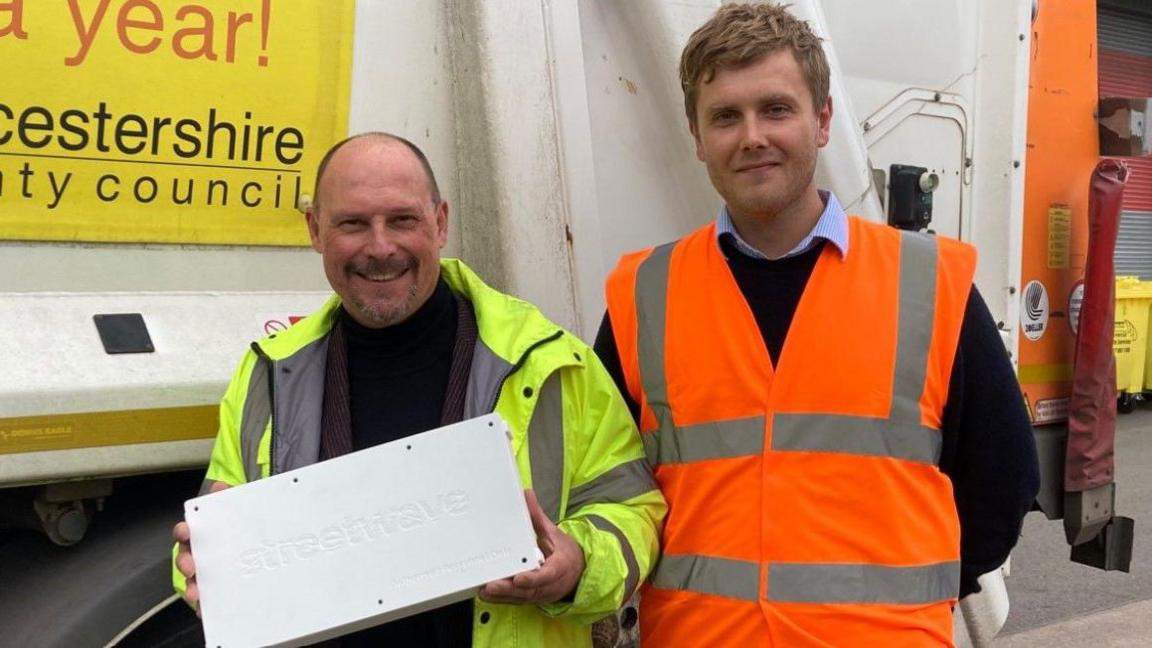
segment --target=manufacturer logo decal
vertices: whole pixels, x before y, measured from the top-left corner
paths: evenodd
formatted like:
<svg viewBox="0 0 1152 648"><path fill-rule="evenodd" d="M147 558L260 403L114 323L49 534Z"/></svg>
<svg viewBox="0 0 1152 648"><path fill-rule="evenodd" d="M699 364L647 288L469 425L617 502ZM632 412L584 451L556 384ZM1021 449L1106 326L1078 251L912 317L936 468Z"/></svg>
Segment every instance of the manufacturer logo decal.
<svg viewBox="0 0 1152 648"><path fill-rule="evenodd" d="M348 518L310 533L277 541L264 541L261 546L248 549L240 554L240 565L243 575L249 576L265 570L271 571L296 561L310 559L320 554L335 551L437 523L449 516L459 516L468 513L472 505L469 495L461 490L452 490L433 498L406 503L372 515L353 519Z"/></svg>
<svg viewBox="0 0 1152 648"><path fill-rule="evenodd" d="M1021 328L1026 338L1031 341L1035 341L1041 338L1047 328L1050 310L1048 295L1044 286L1040 281L1032 280L1025 288L1021 296L1022 300L1020 312Z"/></svg>

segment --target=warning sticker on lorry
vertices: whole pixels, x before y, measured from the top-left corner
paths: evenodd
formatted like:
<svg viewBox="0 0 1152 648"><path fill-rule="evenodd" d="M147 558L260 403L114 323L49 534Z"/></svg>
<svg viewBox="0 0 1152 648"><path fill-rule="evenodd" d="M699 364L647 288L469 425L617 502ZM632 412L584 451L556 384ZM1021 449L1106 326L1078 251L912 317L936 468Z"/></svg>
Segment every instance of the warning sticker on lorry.
<svg viewBox="0 0 1152 648"><path fill-rule="evenodd" d="M151 0L113 0L46 2L16 0L0 3L0 60L4 61L5 81L0 100L0 234L4 239L229 244L305 245L308 241L295 203L313 182L312 174L325 149L346 134L354 0L220 0L212 3Z"/></svg>

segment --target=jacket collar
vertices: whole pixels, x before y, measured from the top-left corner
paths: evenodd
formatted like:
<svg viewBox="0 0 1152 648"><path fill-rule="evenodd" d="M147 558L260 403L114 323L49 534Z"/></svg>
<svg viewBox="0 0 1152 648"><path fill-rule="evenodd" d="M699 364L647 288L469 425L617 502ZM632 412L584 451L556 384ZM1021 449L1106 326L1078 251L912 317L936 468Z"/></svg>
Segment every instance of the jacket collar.
<svg viewBox="0 0 1152 648"><path fill-rule="evenodd" d="M533 354L553 345L540 343L561 333L560 339L573 337L550 321L533 304L500 292L490 287L466 263L454 258L443 258L440 263L442 276L452 289L472 302L476 313L479 338L490 351L508 363L514 365L519 362L525 353L534 347ZM339 313L341 302L337 295L332 295L322 307L287 330L265 338L255 344L273 362L289 357L330 332ZM571 357L557 358L556 362L560 364L570 363Z"/></svg>

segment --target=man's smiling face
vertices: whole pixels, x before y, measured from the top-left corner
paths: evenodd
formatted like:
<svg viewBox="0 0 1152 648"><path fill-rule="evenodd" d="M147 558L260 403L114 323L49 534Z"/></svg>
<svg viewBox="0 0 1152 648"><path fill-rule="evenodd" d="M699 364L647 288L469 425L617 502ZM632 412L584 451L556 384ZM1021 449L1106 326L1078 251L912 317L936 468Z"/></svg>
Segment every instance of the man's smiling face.
<svg viewBox="0 0 1152 648"><path fill-rule="evenodd" d="M317 189L318 204L307 216L313 248L321 253L327 279L357 323L374 328L382 328L404 321L432 295L439 277L439 255L447 239L447 202L434 200L429 180L418 158L400 142L370 138L349 142L332 156Z"/></svg>
<svg viewBox="0 0 1152 648"><path fill-rule="evenodd" d="M832 107L829 101L817 111L801 67L791 50L785 49L768 54L743 67L717 70L710 82L700 84L692 133L695 138L697 157L706 164L712 183L733 214L746 218L771 218L816 194L814 180L817 151L828 143Z"/></svg>

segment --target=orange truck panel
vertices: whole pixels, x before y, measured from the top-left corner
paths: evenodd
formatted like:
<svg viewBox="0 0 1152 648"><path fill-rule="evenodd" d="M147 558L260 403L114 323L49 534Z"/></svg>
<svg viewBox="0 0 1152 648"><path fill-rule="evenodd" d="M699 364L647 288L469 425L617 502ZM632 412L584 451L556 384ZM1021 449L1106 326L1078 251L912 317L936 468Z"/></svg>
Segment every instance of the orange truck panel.
<svg viewBox="0 0 1152 648"><path fill-rule="evenodd" d="M1059 3L1045 3L1033 26L1026 163L1019 340L1019 378L1034 424L1059 423L1067 418L1076 328L1082 298L1088 230L1087 224L1090 176L1099 159L1098 129L1095 118L1098 67L1095 4L1093 0L1070 0Z"/></svg>

